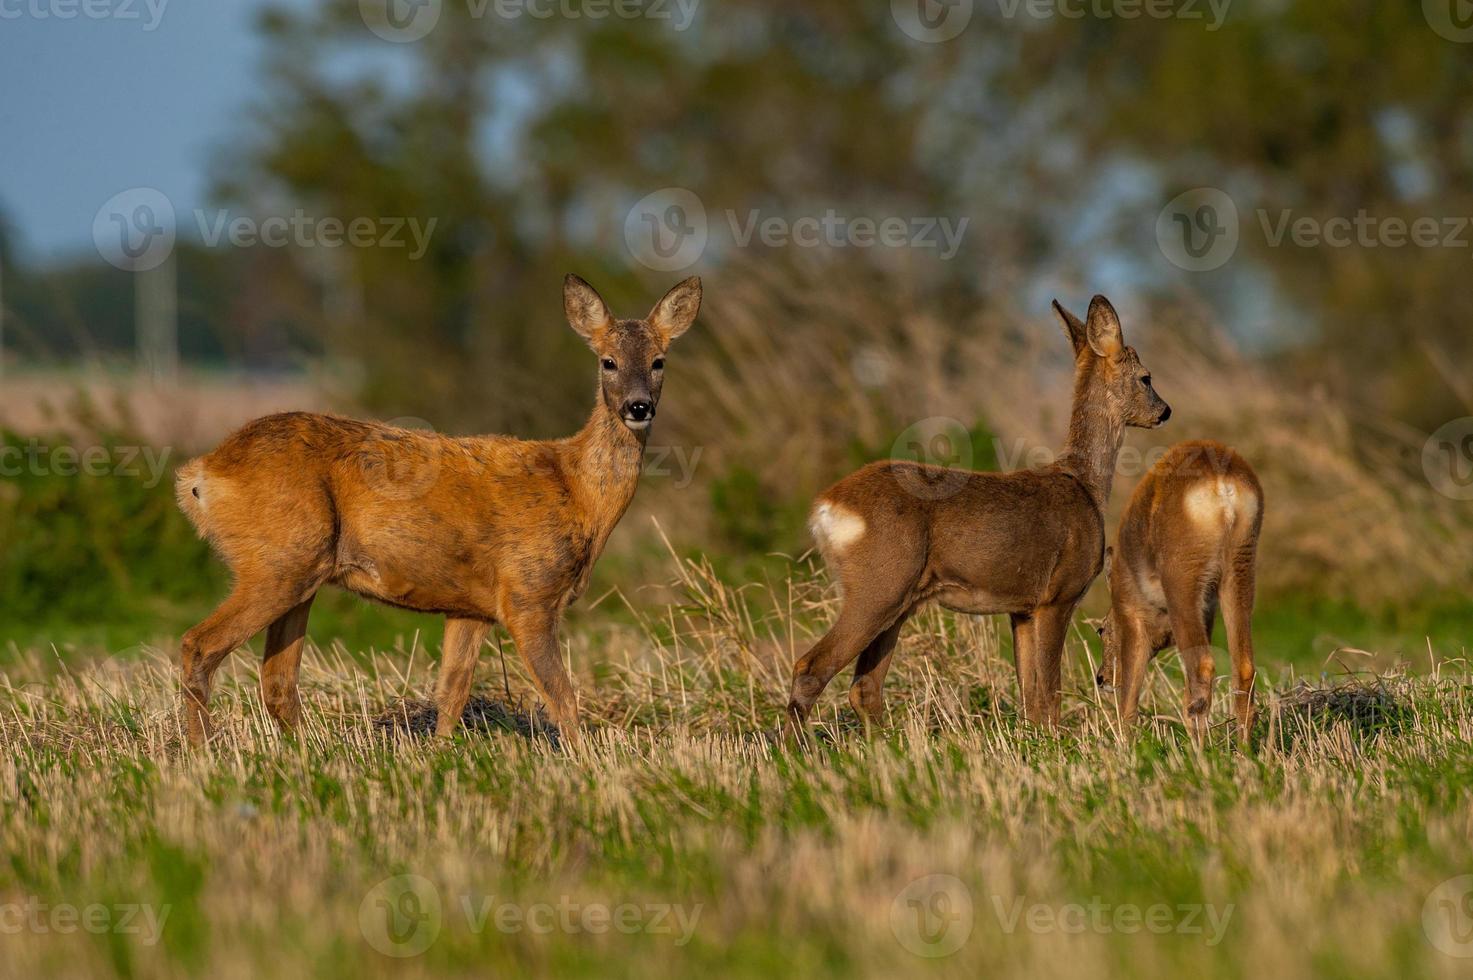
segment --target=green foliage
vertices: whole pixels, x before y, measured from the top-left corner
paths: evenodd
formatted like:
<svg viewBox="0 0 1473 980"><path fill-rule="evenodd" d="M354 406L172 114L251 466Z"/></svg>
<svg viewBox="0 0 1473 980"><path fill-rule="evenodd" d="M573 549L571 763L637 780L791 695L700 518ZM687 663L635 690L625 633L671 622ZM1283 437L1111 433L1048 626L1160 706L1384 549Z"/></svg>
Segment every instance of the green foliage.
<svg viewBox="0 0 1473 980"><path fill-rule="evenodd" d="M196 604L204 596L223 589L223 571L174 503L171 465L178 460L145 455L136 442L117 432L103 432L87 439L23 437L9 432L0 435L6 466L0 481L0 619L11 637L37 638L52 626L74 636L88 625L127 619L139 622L178 606ZM148 458L159 461L152 470Z"/></svg>

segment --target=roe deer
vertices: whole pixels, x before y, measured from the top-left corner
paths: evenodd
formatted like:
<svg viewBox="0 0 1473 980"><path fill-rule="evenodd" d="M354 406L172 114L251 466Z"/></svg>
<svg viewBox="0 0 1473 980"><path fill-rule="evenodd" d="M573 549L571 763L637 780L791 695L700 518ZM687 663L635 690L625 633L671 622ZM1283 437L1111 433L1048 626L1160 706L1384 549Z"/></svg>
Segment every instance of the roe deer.
<svg viewBox="0 0 1473 980"><path fill-rule="evenodd" d="M1107 557L1112 609L1100 628L1104 650L1096 681L1106 692L1113 688L1122 725L1132 724L1137 714L1145 666L1154 654L1173 644L1180 650L1186 680L1185 706L1193 737L1201 740L1207 726L1214 674L1213 652L1210 643L1217 607L1221 605L1233 667L1236 717L1240 740L1247 741L1251 729L1255 665L1251 634L1257 547L1263 516L1263 491L1255 472L1237 452L1215 441L1188 441L1175 446L1149 470L1132 495L1122 519L1116 542Z"/></svg>
<svg viewBox="0 0 1473 980"><path fill-rule="evenodd" d="M437 682L437 735L453 734L468 698L477 654L493 623L504 624L562 735L577 737L575 694L560 659L558 628L562 610L585 589L595 562L636 491L647 434L659 401L667 346L691 326L701 304L701 282L693 276L672 288L644 319L615 319L595 289L571 274L564 281L564 313L599 359L598 398L587 425L572 438L528 442L501 435L459 438L325 415L291 413L259 418L227 438L217 449L181 468L176 485L181 508L234 572L229 598L181 640L183 708L190 741L202 742L211 734L207 705L213 675L229 652L266 628L261 690L269 712L283 730L299 722L298 672L309 609L318 588L330 583L392 606L446 615L444 651Z"/></svg>
<svg viewBox="0 0 1473 980"><path fill-rule="evenodd" d="M789 730L798 732L831 677L858 657L849 702L867 722L878 721L884 710L882 685L901 626L920 604L932 599L959 613L1010 614L1021 699L1029 722L1052 726L1059 718L1061 651L1074 608L1101 568L1104 545L1104 513L1125 426L1156 427L1171 415L1134 350L1125 346L1117 313L1103 296L1093 297L1084 323L1054 302L1074 351L1075 373L1072 414L1065 452L1050 466L1001 474L951 470L902 461L879 461L862 468L823 492L815 502L810 525L826 563L842 587L843 605L836 623L795 665L788 711Z"/></svg>

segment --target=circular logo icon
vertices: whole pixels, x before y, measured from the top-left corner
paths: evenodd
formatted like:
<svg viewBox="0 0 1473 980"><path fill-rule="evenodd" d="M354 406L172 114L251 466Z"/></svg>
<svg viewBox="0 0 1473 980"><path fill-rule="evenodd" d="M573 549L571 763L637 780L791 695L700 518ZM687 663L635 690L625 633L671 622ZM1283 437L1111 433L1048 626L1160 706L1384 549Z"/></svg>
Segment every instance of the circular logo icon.
<svg viewBox="0 0 1473 980"><path fill-rule="evenodd" d="M903 948L917 956L935 958L950 956L967 942L973 927L973 906L970 891L957 877L944 874L932 874L912 881L893 900L890 915L892 933Z"/></svg>
<svg viewBox="0 0 1473 980"><path fill-rule="evenodd" d="M956 38L968 25L974 12L974 0L891 0L891 14L895 22L906 35L918 41L929 43L940 43Z"/></svg>
<svg viewBox="0 0 1473 980"><path fill-rule="evenodd" d="M152 188L141 187L123 191L110 199L97 211L92 228L94 244L102 258L110 264L125 271L142 272L157 268L170 256L176 239L176 218L171 201L161 192Z"/></svg>
<svg viewBox="0 0 1473 980"><path fill-rule="evenodd" d="M699 260L705 249L708 239L707 217L703 203L695 193L684 188L667 187L646 196L636 203L625 218L624 233L626 245L635 260L655 271L670 272L687 268Z"/></svg>
<svg viewBox="0 0 1473 980"><path fill-rule="evenodd" d="M973 464L973 456L970 432L960 421L946 417L929 417L913 424L901 432L891 447L890 458L895 461L914 462L918 466L898 465L891 468L901 488L916 498L931 500L943 499L952 496L964 486Z"/></svg>
<svg viewBox="0 0 1473 980"><path fill-rule="evenodd" d="M1441 883L1429 893L1423 908L1423 928L1429 942L1439 951L1449 956L1460 958L1473 958L1473 873L1455 877Z"/></svg>
<svg viewBox="0 0 1473 980"><path fill-rule="evenodd" d="M438 479L441 466L441 446L438 440L426 437L420 433L434 434L434 428L425 420L413 417L399 417L385 422L386 429L375 429L363 446L357 458L366 486L385 499L404 501L419 499L431 490Z"/></svg>
<svg viewBox="0 0 1473 980"><path fill-rule="evenodd" d="M1468 0L1423 0L1422 5L1424 17L1432 30L1445 39L1458 43L1466 43L1473 42L1473 3Z"/></svg>
<svg viewBox="0 0 1473 980"><path fill-rule="evenodd" d="M1156 230L1158 246L1165 257L1180 269L1196 272L1209 271L1224 265L1235 253L1239 240L1239 225L1237 209L1232 199L1223 191L1210 187L1200 187L1185 192L1172 199L1158 215Z"/></svg>
<svg viewBox="0 0 1473 980"><path fill-rule="evenodd" d="M1425 475L1435 490L1449 498L1462 501L1473 500L1473 417L1465 417L1446 423L1430 436L1422 450L1422 463Z"/></svg>
<svg viewBox="0 0 1473 980"><path fill-rule="evenodd" d="M420 955L437 939L441 925L441 902L437 891L431 882L421 876L405 874L385 879L368 892L360 905L359 924L364 939L378 952L390 957L405 958Z"/></svg>
<svg viewBox="0 0 1473 980"><path fill-rule="evenodd" d="M410 43L424 38L436 27L441 14L442 0L359 0L360 17L371 32L382 39L394 43Z"/></svg>

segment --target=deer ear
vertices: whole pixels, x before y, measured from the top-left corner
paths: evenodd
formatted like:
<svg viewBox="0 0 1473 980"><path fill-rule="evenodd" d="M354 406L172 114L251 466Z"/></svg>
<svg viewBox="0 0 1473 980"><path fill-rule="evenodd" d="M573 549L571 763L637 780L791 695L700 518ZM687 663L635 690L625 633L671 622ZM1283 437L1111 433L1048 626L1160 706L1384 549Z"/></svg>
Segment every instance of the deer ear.
<svg viewBox="0 0 1473 980"><path fill-rule="evenodd" d="M1084 323L1080 321L1078 317L1068 311L1055 299L1052 304L1055 311L1059 317L1066 334L1076 355L1081 351L1086 343L1086 332Z"/></svg>
<svg viewBox="0 0 1473 980"><path fill-rule="evenodd" d="M1089 346L1099 357L1108 358L1116 356L1124 347L1123 336L1118 316L1109 301L1102 295L1097 295L1092 298L1087 315L1086 334Z"/></svg>
<svg viewBox="0 0 1473 980"><path fill-rule="evenodd" d="M594 288L579 276L569 273L564 280L564 300L565 314L572 329L592 344L597 335L612 325L613 318L607 306Z"/></svg>
<svg viewBox="0 0 1473 980"><path fill-rule="evenodd" d="M700 308L702 297L702 285L699 277L693 276L677 284L654 306L648 318L649 322L667 343L686 332L695 320Z"/></svg>

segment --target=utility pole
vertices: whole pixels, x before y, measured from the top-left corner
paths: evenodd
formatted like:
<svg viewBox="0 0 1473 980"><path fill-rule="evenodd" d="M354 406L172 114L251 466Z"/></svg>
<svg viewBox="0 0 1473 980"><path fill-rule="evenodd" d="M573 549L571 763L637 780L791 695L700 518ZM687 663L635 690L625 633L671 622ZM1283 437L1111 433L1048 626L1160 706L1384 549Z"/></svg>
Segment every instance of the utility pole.
<svg viewBox="0 0 1473 980"><path fill-rule="evenodd" d="M177 275L174 255L170 254L162 263L151 269L135 273L135 321L140 367L147 372L154 383L171 383L177 378L179 362L177 317Z"/></svg>

